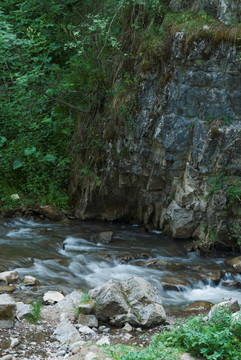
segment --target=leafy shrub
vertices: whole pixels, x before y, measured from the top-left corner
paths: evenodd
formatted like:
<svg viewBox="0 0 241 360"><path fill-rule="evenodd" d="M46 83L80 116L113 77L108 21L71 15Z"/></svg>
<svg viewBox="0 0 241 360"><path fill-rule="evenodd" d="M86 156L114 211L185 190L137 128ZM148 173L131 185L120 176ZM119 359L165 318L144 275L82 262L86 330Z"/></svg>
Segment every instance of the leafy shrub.
<svg viewBox="0 0 241 360"><path fill-rule="evenodd" d="M210 321L204 321L203 316L190 318L186 321L180 321L175 327L171 327L161 332L153 338L150 344L144 349L136 347L124 346L118 346L113 350L108 350L113 358L117 360L129 360L144 359L146 360L167 359L171 360L178 359L177 353L188 352L195 356L202 357L209 360L239 360L241 357L241 332L240 317L235 321L229 312L222 310L214 314Z"/></svg>

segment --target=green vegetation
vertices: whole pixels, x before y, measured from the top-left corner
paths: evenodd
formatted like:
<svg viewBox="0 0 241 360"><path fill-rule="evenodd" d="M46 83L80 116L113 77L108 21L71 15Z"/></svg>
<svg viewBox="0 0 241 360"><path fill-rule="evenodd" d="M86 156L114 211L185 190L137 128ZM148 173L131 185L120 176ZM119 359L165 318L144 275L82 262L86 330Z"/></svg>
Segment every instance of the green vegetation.
<svg viewBox="0 0 241 360"><path fill-rule="evenodd" d="M240 320L235 320L230 313L224 310L219 311L208 321L203 320L203 316L190 318L186 321L181 321L174 327L170 327L166 330L161 332L153 338L149 346L143 349L137 347L123 346L118 346L110 351L112 357L117 360L130 360L143 359L148 360L163 359L167 359L171 360L178 359L177 353L189 352L192 356L202 357L209 360L237 360L241 358L241 325Z"/></svg>
<svg viewBox="0 0 241 360"><path fill-rule="evenodd" d="M102 187L101 170L106 164L105 152L107 145L123 132L132 135L135 129L135 117L137 110L138 81L136 75L137 64L141 64L142 72L151 72L155 64L155 58L167 60L174 34L178 30L183 30L189 42L195 35L212 37L216 41L223 39L233 42L240 41L240 28L236 23L231 27L221 24L203 11L196 13L192 11L172 13L168 10L168 0L101 0L97 2L93 0L80 1L76 0L54 1L2 0L0 7L0 64L1 68L0 87L1 92L0 133L0 207L17 207L23 203L27 204L39 202L64 208L68 206L68 190L70 175L74 183L83 185L89 181L97 187ZM163 78L160 87L165 85L171 74L167 73ZM20 199L14 200L11 195L18 194ZM117 156L126 157L125 152ZM204 24L210 28L203 30ZM199 59L200 65L203 59Z"/></svg>
<svg viewBox="0 0 241 360"><path fill-rule="evenodd" d="M60 208L68 207L67 191L71 168L74 162L74 173L78 180L92 178L98 187L102 184L94 164L103 162L106 139L100 131L108 120L102 110L112 108L113 103L119 97L117 111L128 129L133 127L133 116L135 99L128 100L128 94L134 89L136 81L133 77L133 68L141 41L149 45L152 37L159 34L159 23L163 16L165 5L160 1L126 0L100 1L87 0L83 3L77 0L54 1L50 3L46 0L38 1L2 0L0 7L0 62L1 70L0 87L1 91L0 136L0 168L1 172L0 187L0 206L16 207L23 203L40 202L44 204L53 204ZM20 201L13 201L11 194L19 194ZM132 110L126 111L132 101Z"/></svg>
<svg viewBox="0 0 241 360"><path fill-rule="evenodd" d="M32 310L30 314L26 315L26 317L25 317L30 323L35 324L40 320L41 316L41 309L42 305L40 299L38 298L37 297L36 302L32 302Z"/></svg>
<svg viewBox="0 0 241 360"><path fill-rule="evenodd" d="M227 200L227 203L225 208L230 208L231 205L235 202L241 203L241 186L240 179L232 176L225 175L225 174L226 173L222 172L213 177L212 176L209 180L209 188L206 197L208 197L216 193L222 192L225 196Z"/></svg>
<svg viewBox="0 0 241 360"><path fill-rule="evenodd" d="M89 303L91 299L88 293L88 290L84 290L81 295L80 300L80 304L85 304ZM83 313L83 309L81 309L81 307L74 305L74 312L77 317L78 315Z"/></svg>
<svg viewBox="0 0 241 360"><path fill-rule="evenodd" d="M87 290L85 290L81 295L80 303L81 302L83 304L87 303L91 300L90 295L89 295Z"/></svg>

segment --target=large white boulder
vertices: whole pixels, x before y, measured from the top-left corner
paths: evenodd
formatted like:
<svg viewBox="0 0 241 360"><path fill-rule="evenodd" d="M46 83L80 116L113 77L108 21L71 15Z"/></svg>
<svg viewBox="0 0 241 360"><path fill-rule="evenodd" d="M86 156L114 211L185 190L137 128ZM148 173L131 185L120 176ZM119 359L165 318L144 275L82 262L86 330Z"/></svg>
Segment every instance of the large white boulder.
<svg viewBox="0 0 241 360"><path fill-rule="evenodd" d="M89 295L97 301L96 311L96 315L99 320L107 322L117 326L122 326L127 322L132 325L137 326L144 326L148 327L163 323L166 319L166 315L161 303L163 302L157 289L151 284L142 278L136 277L132 277L123 281L111 280L97 288L89 291Z"/></svg>

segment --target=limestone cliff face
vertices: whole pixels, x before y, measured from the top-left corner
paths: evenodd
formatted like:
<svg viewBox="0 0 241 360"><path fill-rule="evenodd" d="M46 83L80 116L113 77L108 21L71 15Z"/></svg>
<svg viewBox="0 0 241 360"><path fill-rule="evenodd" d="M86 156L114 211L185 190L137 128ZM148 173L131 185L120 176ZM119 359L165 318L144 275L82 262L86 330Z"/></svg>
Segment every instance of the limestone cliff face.
<svg viewBox="0 0 241 360"><path fill-rule="evenodd" d="M137 110L132 131L125 131L116 121L115 125L118 136L106 142L106 161L104 166L95 169L101 180L101 185L97 186L95 181L88 180L83 183L71 186L72 196L77 200L75 205L76 216L80 218L121 219L136 221L144 224L150 229L161 229L172 237L179 238L194 237L203 241L218 238L224 244L231 235L234 240L241 226L241 207L239 195L230 198L230 190L240 189L241 165L241 65L239 48L225 41L215 44L205 34L187 45L183 33L176 33L168 54L168 60L154 61L148 71L143 72L137 68L138 80Z"/></svg>

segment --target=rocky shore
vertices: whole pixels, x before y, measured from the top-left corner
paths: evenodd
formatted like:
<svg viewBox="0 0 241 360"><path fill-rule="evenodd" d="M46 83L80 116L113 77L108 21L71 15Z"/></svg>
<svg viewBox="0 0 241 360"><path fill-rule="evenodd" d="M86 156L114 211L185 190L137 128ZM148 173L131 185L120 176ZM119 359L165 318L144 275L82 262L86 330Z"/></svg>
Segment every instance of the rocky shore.
<svg viewBox="0 0 241 360"><path fill-rule="evenodd" d="M58 360L67 359L74 360L113 359L108 348L114 351L117 344L137 345L141 349L150 343L151 339L150 335L154 335L164 329L169 325L175 325L176 321L175 317L168 316L161 304L161 297L156 288L144 279L136 277L132 277L124 281L111 280L99 287L86 292L76 290L66 296L56 291L48 291L43 297L30 305L22 302L17 302L7 293L0 295L0 351L1 360L8 360L53 359ZM216 305L200 303L190 308L191 312L200 313L207 313L207 322L213 316L214 310L225 307L236 314L240 309L237 301L230 300L224 303ZM7 287L17 280L17 271L11 271L0 274L0 280L5 282ZM36 279L28 275L23 281L28 282L29 286L36 284ZM188 354L178 354L180 359L194 359Z"/></svg>

